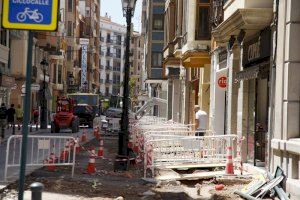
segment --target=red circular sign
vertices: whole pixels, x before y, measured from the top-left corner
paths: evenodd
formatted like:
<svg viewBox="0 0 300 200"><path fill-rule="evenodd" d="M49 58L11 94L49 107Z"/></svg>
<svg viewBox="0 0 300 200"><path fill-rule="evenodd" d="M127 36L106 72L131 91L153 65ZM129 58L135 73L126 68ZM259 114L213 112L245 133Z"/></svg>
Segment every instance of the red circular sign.
<svg viewBox="0 0 300 200"><path fill-rule="evenodd" d="M227 86L227 77L222 76L222 78L221 76L218 80L218 83L219 87L224 88L228 87Z"/></svg>

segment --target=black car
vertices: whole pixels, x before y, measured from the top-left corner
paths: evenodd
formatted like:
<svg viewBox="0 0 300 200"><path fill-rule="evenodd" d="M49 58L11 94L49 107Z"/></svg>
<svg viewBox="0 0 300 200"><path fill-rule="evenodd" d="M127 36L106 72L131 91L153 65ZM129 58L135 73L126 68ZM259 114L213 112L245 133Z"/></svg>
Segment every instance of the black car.
<svg viewBox="0 0 300 200"><path fill-rule="evenodd" d="M79 117L79 121L80 125L88 125L91 129L93 126L93 121L97 114L98 114L98 110L97 106L91 106L87 104L79 104L75 106L74 107L74 114Z"/></svg>

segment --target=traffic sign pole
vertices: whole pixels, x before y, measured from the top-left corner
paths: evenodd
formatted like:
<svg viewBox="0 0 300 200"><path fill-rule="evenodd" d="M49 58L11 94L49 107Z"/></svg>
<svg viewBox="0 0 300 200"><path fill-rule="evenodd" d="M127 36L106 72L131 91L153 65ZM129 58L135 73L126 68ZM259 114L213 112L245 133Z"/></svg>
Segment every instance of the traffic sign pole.
<svg viewBox="0 0 300 200"><path fill-rule="evenodd" d="M31 87L31 76L32 62L33 32L29 30L28 39L28 48L27 59L26 80L26 91L24 101L24 116L23 123L22 136L23 134L22 140L22 144L21 149L22 147L21 156L21 161L19 177L19 187L18 200L23 200L24 186L25 179L26 163L27 150L28 132L28 127L30 116L30 107Z"/></svg>

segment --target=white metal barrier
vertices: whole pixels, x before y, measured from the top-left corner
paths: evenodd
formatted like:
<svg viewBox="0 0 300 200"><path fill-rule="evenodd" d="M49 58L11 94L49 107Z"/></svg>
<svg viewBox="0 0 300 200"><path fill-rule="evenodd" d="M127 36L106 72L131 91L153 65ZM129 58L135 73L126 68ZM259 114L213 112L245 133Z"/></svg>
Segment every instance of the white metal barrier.
<svg viewBox="0 0 300 200"><path fill-rule="evenodd" d="M26 166L28 167L51 166L55 165L56 166L72 166L72 178L74 173L76 155L75 148L75 138L71 137L59 136L43 136L29 135L28 138ZM8 168L20 167L21 156L22 144L22 135L14 135L10 136L7 142L6 156L4 176L4 181L7 181ZM53 153L57 159L54 163L48 163L44 161L49 158L51 153ZM68 152L63 160L60 159L61 152L65 150L65 151L69 151Z"/></svg>
<svg viewBox="0 0 300 200"><path fill-rule="evenodd" d="M235 135L207 136L186 136L178 135L174 134L167 135L161 134L151 135L147 136L149 140L145 141L144 146L144 176L146 177L148 168L151 170L151 174L153 177L155 167L163 167L172 165L195 164L201 164L205 163L214 164L221 164L226 162L226 148L234 142L238 137ZM236 146L233 147L235 153ZM153 139L149 139L152 137Z"/></svg>
<svg viewBox="0 0 300 200"><path fill-rule="evenodd" d="M109 118L105 119L108 121L108 131L115 132L119 132L120 130L120 122L121 118Z"/></svg>

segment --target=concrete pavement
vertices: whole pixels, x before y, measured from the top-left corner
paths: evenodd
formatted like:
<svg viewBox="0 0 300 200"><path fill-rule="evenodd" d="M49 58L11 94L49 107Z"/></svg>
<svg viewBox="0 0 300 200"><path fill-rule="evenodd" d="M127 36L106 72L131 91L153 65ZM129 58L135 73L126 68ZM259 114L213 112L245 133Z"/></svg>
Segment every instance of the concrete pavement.
<svg viewBox="0 0 300 200"><path fill-rule="evenodd" d="M4 188L9 183L5 183L4 180L5 163L6 157L7 144L7 140L12 134L12 129L8 130L6 130L6 134L4 142L1 143L0 148L0 189ZM82 134L83 128L82 130L81 128L79 133L73 133L69 130L62 131L61 133L50 133L50 129L46 129L48 130L39 130L34 132L28 133L31 134L43 136L68 136L76 138L78 136L80 137ZM8 172L9 182L13 182L17 180L19 177L19 167L15 167L7 171ZM11 154L14 150L16 154L16 157L20 156L21 151L20 148L20 142L14 145L14 147L9 149L9 150ZM30 173L36 169L40 168L40 166L35 166L37 167L27 167L26 170L26 174ZM87 135L88 139L88 140L94 138L92 129L86 129L88 133ZM16 130L16 135L20 135L21 133L22 132ZM28 148L29 151L35 148ZM28 146L30 146L32 144L28 143ZM27 152L28 155L32 152ZM10 161L11 157L10 155L9 159Z"/></svg>

